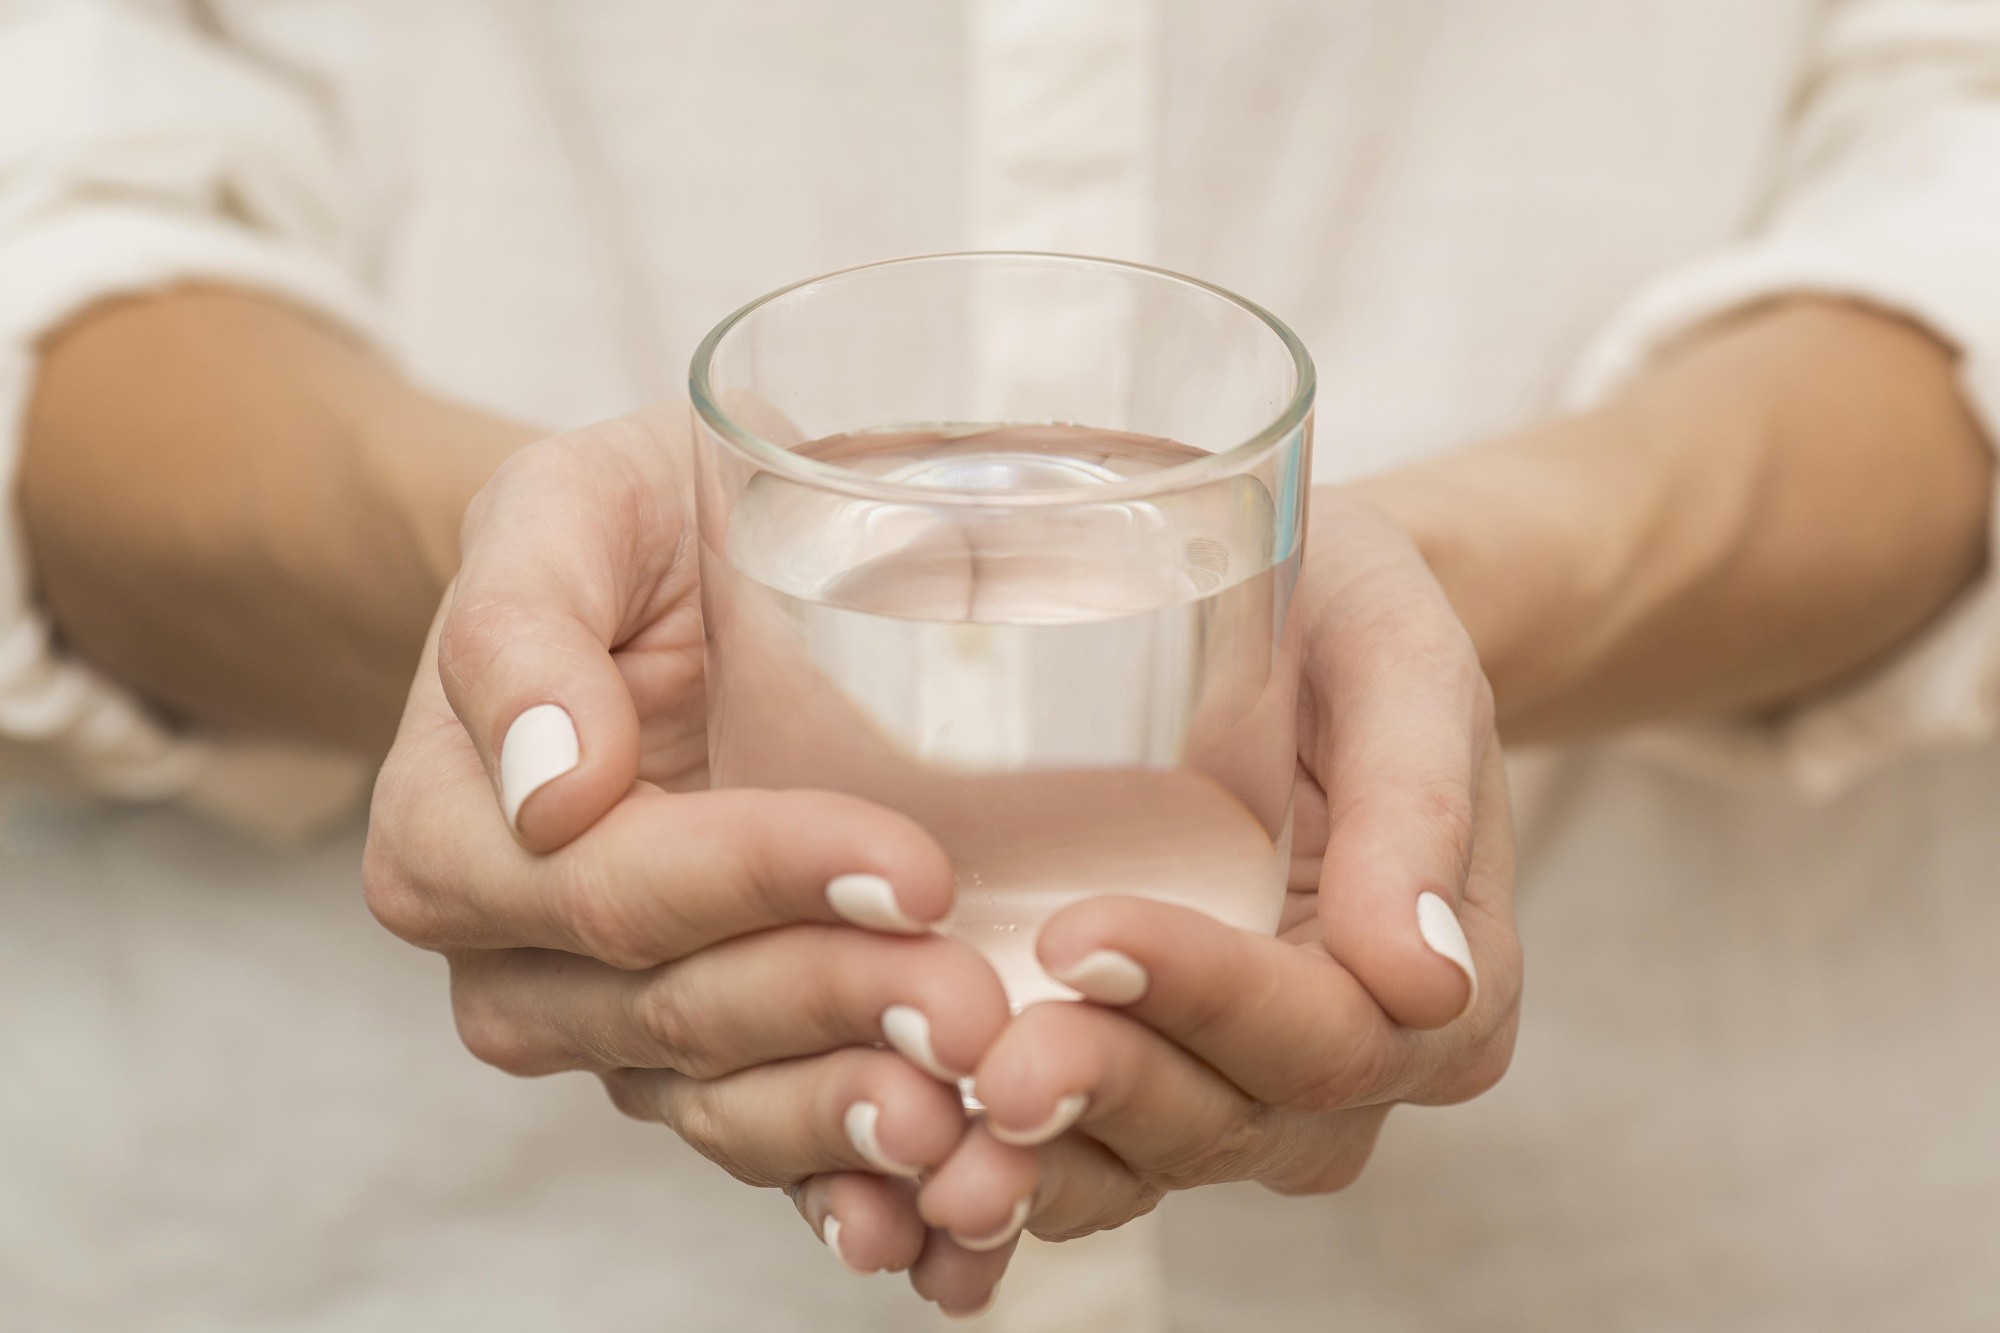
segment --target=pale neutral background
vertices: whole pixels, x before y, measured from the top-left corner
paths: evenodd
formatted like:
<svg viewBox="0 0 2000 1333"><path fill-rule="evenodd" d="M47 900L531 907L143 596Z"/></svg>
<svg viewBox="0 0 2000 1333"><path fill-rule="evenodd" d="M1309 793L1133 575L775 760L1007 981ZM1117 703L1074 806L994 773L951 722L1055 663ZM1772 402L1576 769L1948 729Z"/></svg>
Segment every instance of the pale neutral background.
<svg viewBox="0 0 2000 1333"><path fill-rule="evenodd" d="M1001 244L1148 258L1232 285L1293 321L1321 366L1320 477L1349 476L1522 424L1613 385L1659 339L1712 311L1779 290L1857 293L1917 317L1964 347L1968 395L1991 408L2000 324L2000 6L1978 0L1241 0L659 3L399 0L0 3L0 410L16 414L32 386L32 340L100 295L197 275L259 285L366 329L437 387L555 425L615 413L674 391L698 334L745 298L806 273L898 253ZM1799 718L1523 764L1527 1006L1517 1067L1499 1090L1467 1109L1397 1113L1367 1178L1341 1198L1291 1202L1236 1188L1171 1200L1155 1228L1086 1262L1045 1258L990 1322L1052 1331L1051 1308L1094 1328L1977 1329L2000 1325L2000 1076L1991 1021L2000 1001L2000 753L1988 739L1999 685L1991 592L1982 589L1881 677ZM22 777L0 810L0 1325L70 1329L919 1329L933 1322L893 1280L846 1276L774 1193L742 1190L659 1132L617 1119L589 1079L518 1083L471 1063L451 1034L441 965L382 934L359 903L355 829L304 853L267 850L168 808L114 808ZM103 683L41 654L18 559L0 672L0 730L68 754L97 785L165 794L241 760L143 727Z"/></svg>

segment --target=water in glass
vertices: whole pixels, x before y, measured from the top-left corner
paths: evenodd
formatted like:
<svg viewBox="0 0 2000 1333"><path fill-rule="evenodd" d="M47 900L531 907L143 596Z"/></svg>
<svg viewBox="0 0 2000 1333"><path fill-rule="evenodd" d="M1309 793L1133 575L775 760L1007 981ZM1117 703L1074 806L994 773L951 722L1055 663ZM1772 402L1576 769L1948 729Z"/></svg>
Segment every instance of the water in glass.
<svg viewBox="0 0 2000 1333"><path fill-rule="evenodd" d="M959 426L843 434L802 446L804 455L905 486L1002 493L1064 492L1060 505L913 504L808 486L769 471L752 476L728 518L723 551L705 551L712 764L717 786L819 787L855 793L911 815L943 845L957 873L957 905L947 927L993 962L1015 1007L1072 994L1037 965L1033 941L1042 922L1083 896L1134 894L1179 903L1244 929L1271 934L1282 909L1289 861L1296 696L1284 610L1296 578L1299 541L1278 542L1272 499L1257 477L1240 475L1137 499L1091 502L1087 492L1199 458L1199 451L1161 439L1073 426Z"/></svg>

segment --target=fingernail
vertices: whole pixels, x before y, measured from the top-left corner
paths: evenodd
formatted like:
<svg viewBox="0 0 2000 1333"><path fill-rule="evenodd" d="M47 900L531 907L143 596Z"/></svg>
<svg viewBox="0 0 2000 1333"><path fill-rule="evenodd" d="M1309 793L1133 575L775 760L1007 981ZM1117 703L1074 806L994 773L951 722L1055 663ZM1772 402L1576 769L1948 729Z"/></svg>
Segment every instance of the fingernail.
<svg viewBox="0 0 2000 1333"><path fill-rule="evenodd" d="M998 1249L1013 1241L1021 1232L1030 1211L1031 1201L1028 1197L1018 1201L1010 1215L1008 1222L999 1229L985 1237L969 1238L961 1236L955 1231L951 1233L953 1240L963 1248L977 1252L985 1252Z"/></svg>
<svg viewBox="0 0 2000 1333"><path fill-rule="evenodd" d="M881 1024L885 1039L890 1046L938 1080L956 1087L962 1076L946 1068L934 1053L929 1021L922 1011L912 1006L898 1004L890 1006L882 1013Z"/></svg>
<svg viewBox="0 0 2000 1333"><path fill-rule="evenodd" d="M1008 1130L988 1120L988 1129L995 1139L1010 1145L1026 1147L1036 1146L1054 1139L1073 1125L1089 1103L1086 1095L1079 1093L1065 1096L1058 1101L1052 1114L1042 1125L1027 1131Z"/></svg>
<svg viewBox="0 0 2000 1333"><path fill-rule="evenodd" d="M845 1113L844 1122L847 1134L856 1151L875 1169L884 1173L913 1179L921 1175L921 1169L897 1162L886 1154L880 1144L877 1133L880 1111L879 1105L862 1099L851 1104Z"/></svg>
<svg viewBox="0 0 2000 1333"><path fill-rule="evenodd" d="M580 753L578 737L573 721L564 709L554 704L541 704L523 711L510 726L502 743L500 763L502 803L509 826L518 828L517 819L522 803L535 791L578 766Z"/></svg>
<svg viewBox="0 0 2000 1333"><path fill-rule="evenodd" d="M1418 928L1423 939L1431 949L1457 966L1465 975L1469 983L1469 992L1464 1008L1469 1011L1477 997L1478 980L1468 943L1461 924L1449 905L1438 894L1426 892L1419 895L1417 902Z"/></svg>
<svg viewBox="0 0 2000 1333"><path fill-rule="evenodd" d="M860 1268L849 1260L842 1250L840 1244L841 1225L838 1219L829 1213L822 1223L821 1235L824 1242L841 1264L852 1272L865 1275L866 1271Z"/></svg>
<svg viewBox="0 0 2000 1333"><path fill-rule="evenodd" d="M1143 997L1149 987L1149 976L1141 965L1125 954L1110 950L1097 950L1089 953L1065 970L1054 974L1057 979L1091 1000L1102 1004L1118 1006L1131 1004Z"/></svg>
<svg viewBox="0 0 2000 1333"><path fill-rule="evenodd" d="M908 917L901 908L888 881L874 874L849 873L836 877L827 884L826 897L835 914L852 924L876 931L910 935L930 933L931 928Z"/></svg>

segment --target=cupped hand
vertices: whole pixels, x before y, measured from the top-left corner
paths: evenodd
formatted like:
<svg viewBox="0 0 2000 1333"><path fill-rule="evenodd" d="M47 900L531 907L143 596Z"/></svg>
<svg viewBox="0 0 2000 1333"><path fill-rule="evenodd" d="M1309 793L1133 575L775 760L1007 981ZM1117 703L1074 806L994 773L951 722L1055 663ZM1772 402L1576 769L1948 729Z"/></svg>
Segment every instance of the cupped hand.
<svg viewBox="0 0 2000 1333"><path fill-rule="evenodd" d="M1362 503L1328 491L1314 508L1314 554L1298 595L1306 643L1294 890L1280 938L1250 936L1185 908L1124 897L1074 904L1045 925L1036 945L1043 966L1096 1003L1049 1003L1030 1008L1006 1027L982 1060L975 1083L988 1117L924 1186L914 1206L925 1224L964 1236L1013 1227L1056 1240L1118 1225L1151 1208L1167 1190L1247 1178L1288 1194L1339 1190L1360 1173L1392 1104L1461 1102L1491 1087L1509 1065L1517 1023L1522 961L1512 918L1513 848L1506 780L1487 687L1471 643L1413 544L1387 517ZM995 1141L1037 1146L1040 1169L996 1170L989 1159Z"/></svg>
<svg viewBox="0 0 2000 1333"><path fill-rule="evenodd" d="M947 1300L960 1299L956 1248L910 1219L915 1178L945 1162L967 1129L955 1079L973 1070L1008 1016L994 973L969 947L930 931L952 905L952 870L934 841L905 816L831 792L706 791L701 615L684 428L667 412L595 426L533 445L509 459L466 513L460 573L441 610L373 802L364 881L371 910L396 934L449 959L454 1017L473 1054L516 1075L592 1070L627 1114L661 1121L745 1182L791 1187L838 1256L858 1270L918 1268ZM871 1173L805 1195L803 1181L841 1170Z"/></svg>

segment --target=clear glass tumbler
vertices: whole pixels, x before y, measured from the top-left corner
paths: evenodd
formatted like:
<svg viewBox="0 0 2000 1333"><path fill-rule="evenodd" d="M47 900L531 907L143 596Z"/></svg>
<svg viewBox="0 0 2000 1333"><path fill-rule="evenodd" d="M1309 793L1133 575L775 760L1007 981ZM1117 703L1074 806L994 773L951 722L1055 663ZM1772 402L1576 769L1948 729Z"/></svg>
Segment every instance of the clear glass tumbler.
<svg viewBox="0 0 2000 1333"><path fill-rule="evenodd" d="M1286 893L1292 821L1298 657L1289 611L1305 539L1315 370L1298 337L1262 308L1216 287L1157 269L1096 259L1027 253L970 253L895 260L812 279L765 296L728 317L700 344L691 369L708 672L710 762L714 785L835 789L908 813L937 837L957 872L957 906L946 926L993 962L1015 1007L1073 993L1046 975L1033 954L1039 926L1062 906L1090 895L1135 894L1182 904L1249 931L1274 932Z"/></svg>

